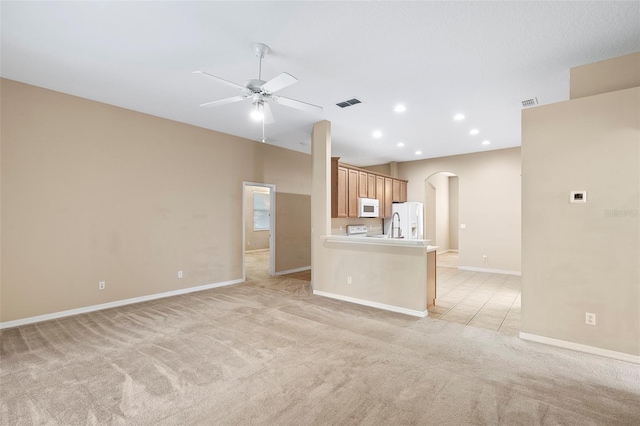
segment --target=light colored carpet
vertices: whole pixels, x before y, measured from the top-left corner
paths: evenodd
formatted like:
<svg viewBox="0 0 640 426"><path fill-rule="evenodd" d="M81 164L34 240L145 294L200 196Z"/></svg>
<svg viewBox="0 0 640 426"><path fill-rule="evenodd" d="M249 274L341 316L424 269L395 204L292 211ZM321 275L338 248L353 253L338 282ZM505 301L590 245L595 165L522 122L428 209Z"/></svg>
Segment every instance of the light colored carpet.
<svg viewBox="0 0 640 426"><path fill-rule="evenodd" d="M0 367L1 399L0 425L18 425L357 425L640 425L640 366L533 343L491 331L429 318L419 319L311 295L308 282L271 277L232 286L1 331Z"/></svg>

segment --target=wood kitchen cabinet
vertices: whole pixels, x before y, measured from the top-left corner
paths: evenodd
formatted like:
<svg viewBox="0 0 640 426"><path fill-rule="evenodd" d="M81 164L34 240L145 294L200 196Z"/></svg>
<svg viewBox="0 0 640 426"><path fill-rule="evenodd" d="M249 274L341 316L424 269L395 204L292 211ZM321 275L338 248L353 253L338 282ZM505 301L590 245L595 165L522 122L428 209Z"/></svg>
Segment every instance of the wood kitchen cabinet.
<svg viewBox="0 0 640 426"><path fill-rule="evenodd" d="M396 179L393 179L392 188L392 201L395 202L399 202L400 200L400 181Z"/></svg>
<svg viewBox="0 0 640 426"><path fill-rule="evenodd" d="M375 198L379 201L379 214L384 218L385 206L385 199L384 195L385 185L385 176L375 175L376 183L376 194Z"/></svg>
<svg viewBox="0 0 640 426"><path fill-rule="evenodd" d="M348 217L358 217L358 205L357 201L358 197L358 191L359 171L352 169L347 169L348 175L348 193L347 197L348 203Z"/></svg>
<svg viewBox="0 0 640 426"><path fill-rule="evenodd" d="M358 197L367 198L368 196L368 173L363 171L359 171L358 188Z"/></svg>
<svg viewBox="0 0 640 426"><path fill-rule="evenodd" d="M385 198L384 207L384 213L383 217L392 217L393 189L393 179L389 177L385 177L385 181L384 200Z"/></svg>
<svg viewBox="0 0 640 426"><path fill-rule="evenodd" d="M373 199L377 198L376 183L376 175L375 175L371 173L367 173L367 198L371 198Z"/></svg>
<svg viewBox="0 0 640 426"><path fill-rule="evenodd" d="M336 202L331 204L335 204L336 208L336 214L331 216L342 218L348 217L348 173L346 168L342 167L337 167L337 185L335 189L336 196ZM332 193L334 192L332 189Z"/></svg>
<svg viewBox="0 0 640 426"><path fill-rule="evenodd" d="M390 217L392 213L392 202L406 202L407 181L340 163L338 157L332 157L331 170L331 218L358 218L358 197L378 199L380 217Z"/></svg>
<svg viewBox="0 0 640 426"><path fill-rule="evenodd" d="M393 186L392 190L393 194L392 197L394 202L407 202L407 182L403 180L393 179Z"/></svg>

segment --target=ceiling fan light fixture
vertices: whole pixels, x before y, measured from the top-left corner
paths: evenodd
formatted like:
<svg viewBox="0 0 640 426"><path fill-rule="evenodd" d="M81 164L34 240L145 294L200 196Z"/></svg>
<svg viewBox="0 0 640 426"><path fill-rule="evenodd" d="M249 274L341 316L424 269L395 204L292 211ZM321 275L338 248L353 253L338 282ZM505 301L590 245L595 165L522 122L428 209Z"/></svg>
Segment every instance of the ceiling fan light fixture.
<svg viewBox="0 0 640 426"><path fill-rule="evenodd" d="M251 112L250 115L252 119L256 121L260 121L264 119L264 106L262 102L257 102L255 103L254 104L254 108Z"/></svg>

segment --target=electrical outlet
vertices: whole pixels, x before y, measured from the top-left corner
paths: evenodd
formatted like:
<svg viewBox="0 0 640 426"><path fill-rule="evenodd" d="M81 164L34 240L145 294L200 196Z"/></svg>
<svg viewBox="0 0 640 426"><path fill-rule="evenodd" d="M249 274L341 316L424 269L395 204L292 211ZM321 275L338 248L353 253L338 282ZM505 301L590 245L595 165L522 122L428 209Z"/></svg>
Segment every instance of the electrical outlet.
<svg viewBox="0 0 640 426"><path fill-rule="evenodd" d="M178 278L183 278L183 271L178 271L177 276L178 274Z"/></svg>
<svg viewBox="0 0 640 426"><path fill-rule="evenodd" d="M100 281L98 284L99 291L100 290L105 290L106 286L106 282L104 281Z"/></svg>
<svg viewBox="0 0 640 426"><path fill-rule="evenodd" d="M487 261L488 257L487 259L487 255L483 255L483 261Z"/></svg>
<svg viewBox="0 0 640 426"><path fill-rule="evenodd" d="M347 278L347 284L352 284L352 278L353 277L349 276Z"/></svg>
<svg viewBox="0 0 640 426"><path fill-rule="evenodd" d="M596 314L587 312L585 315L585 324L595 326L596 324Z"/></svg>

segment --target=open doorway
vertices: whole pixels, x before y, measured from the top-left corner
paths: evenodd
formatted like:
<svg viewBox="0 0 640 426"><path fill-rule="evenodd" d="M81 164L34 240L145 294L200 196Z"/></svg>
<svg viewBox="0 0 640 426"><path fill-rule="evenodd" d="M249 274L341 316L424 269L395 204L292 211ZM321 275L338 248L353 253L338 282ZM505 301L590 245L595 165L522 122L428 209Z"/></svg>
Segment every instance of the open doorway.
<svg viewBox="0 0 640 426"><path fill-rule="evenodd" d="M439 247L437 251L437 265L445 267L458 268L459 244L459 237L458 233L459 227L459 177L451 172L438 172L428 177L425 181L425 238L431 240L431 244Z"/></svg>
<svg viewBox="0 0 640 426"><path fill-rule="evenodd" d="M243 276L245 280L255 280L267 277L275 274L275 195L276 191L275 185L269 184L249 182L243 182Z"/></svg>

